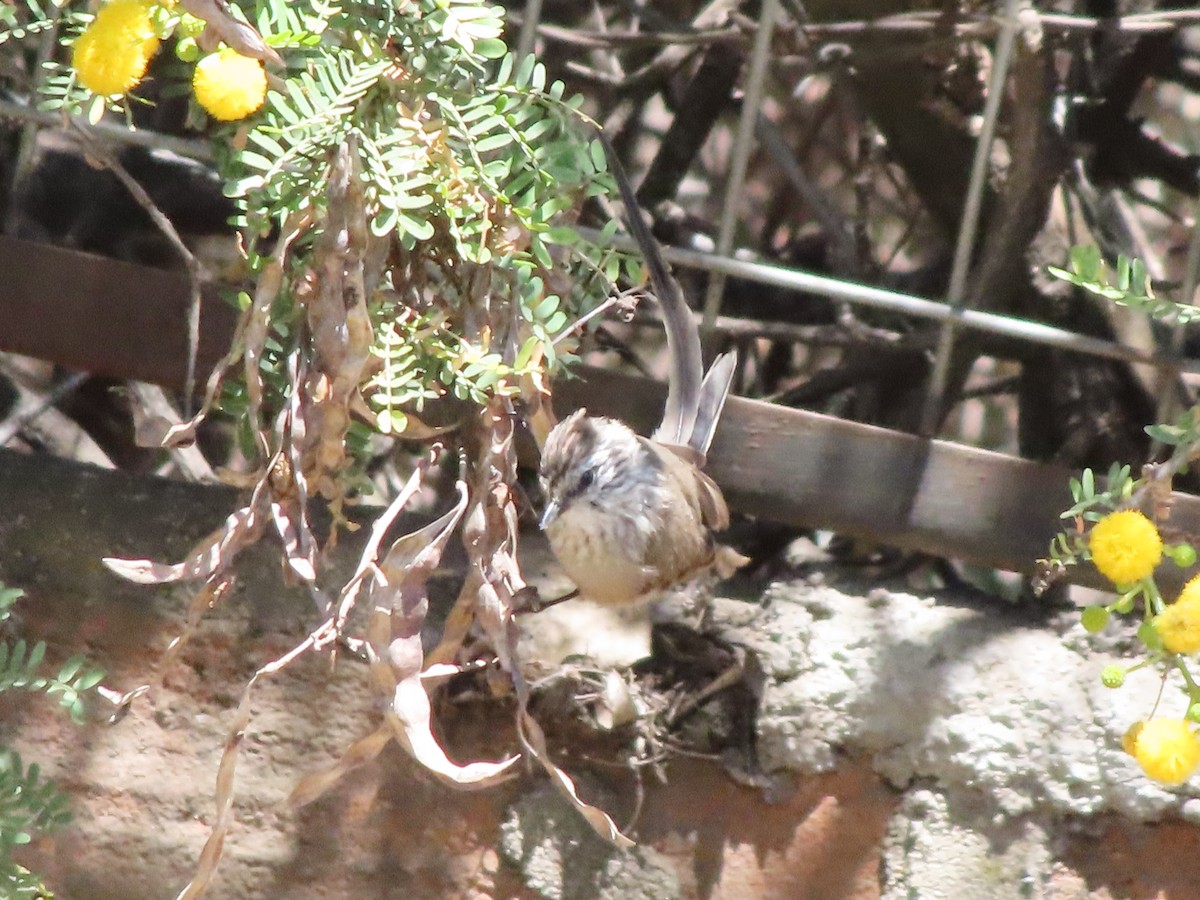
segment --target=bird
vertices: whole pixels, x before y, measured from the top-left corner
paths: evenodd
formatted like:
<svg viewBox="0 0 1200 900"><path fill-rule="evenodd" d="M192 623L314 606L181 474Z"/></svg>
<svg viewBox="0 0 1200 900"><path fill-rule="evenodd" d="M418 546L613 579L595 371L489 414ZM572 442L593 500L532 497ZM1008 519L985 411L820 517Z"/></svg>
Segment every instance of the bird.
<svg viewBox="0 0 1200 900"><path fill-rule="evenodd" d="M645 258L653 292L662 310L671 365L664 419L649 439L639 435L618 419L588 415L585 408L575 411L553 427L542 449L540 480L547 499L540 524L556 557L584 597L605 606L624 606L647 600L674 586L711 572L725 579L750 560L716 541L714 534L729 527L729 509L718 485L702 471L735 372L736 354L722 353L705 374L702 367L699 332L678 284L669 273L659 247L642 218L630 184L606 136L598 132L626 209L629 229Z"/></svg>

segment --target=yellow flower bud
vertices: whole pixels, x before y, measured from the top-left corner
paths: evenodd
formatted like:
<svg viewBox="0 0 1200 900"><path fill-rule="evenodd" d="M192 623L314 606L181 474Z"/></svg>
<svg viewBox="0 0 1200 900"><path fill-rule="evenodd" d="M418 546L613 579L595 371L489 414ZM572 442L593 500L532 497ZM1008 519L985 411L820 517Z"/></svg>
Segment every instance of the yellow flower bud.
<svg viewBox="0 0 1200 900"><path fill-rule="evenodd" d="M1200 741L1189 722L1182 719L1152 719L1129 730L1123 742L1126 751L1131 753L1149 777L1164 784L1175 785L1186 781L1200 764Z"/></svg>
<svg viewBox="0 0 1200 900"><path fill-rule="evenodd" d="M1093 527L1088 540L1088 544L1094 564L1101 573L1116 585L1132 584L1151 575L1162 558L1163 544L1156 526L1141 512L1134 510L1121 510L1105 516Z"/></svg>
<svg viewBox="0 0 1200 900"><path fill-rule="evenodd" d="M1200 575L1187 582L1176 601L1165 609L1153 622L1166 650L1176 653L1187 654L1200 652Z"/></svg>
<svg viewBox="0 0 1200 900"><path fill-rule="evenodd" d="M100 8L95 18L76 41L73 50L73 64L81 83L96 94L109 95L126 93L134 87L144 75L149 61L157 51L160 43L151 20L149 3L142 0L113 0Z"/></svg>
<svg viewBox="0 0 1200 900"><path fill-rule="evenodd" d="M200 105L215 118L222 121L233 121L246 117L260 108L264 102L267 86L266 74L261 62L241 55L228 47L200 59L196 67L193 79L193 86L196 98Z"/></svg>

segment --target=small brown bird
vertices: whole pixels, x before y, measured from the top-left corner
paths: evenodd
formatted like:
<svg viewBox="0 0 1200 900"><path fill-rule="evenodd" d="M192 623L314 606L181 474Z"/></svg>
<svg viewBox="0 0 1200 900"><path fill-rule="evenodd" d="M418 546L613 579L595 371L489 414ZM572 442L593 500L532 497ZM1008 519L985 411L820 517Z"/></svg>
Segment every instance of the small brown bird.
<svg viewBox="0 0 1200 900"><path fill-rule="evenodd" d="M550 434L543 452L542 478L549 499L541 522L556 556L584 596L602 604L623 605L643 599L711 570L725 579L748 560L730 548L717 544L712 534L729 526L729 511L718 486L693 463L680 457L673 448L636 435L625 424L609 418L589 417L581 409L560 423Z"/></svg>
<svg viewBox="0 0 1200 900"><path fill-rule="evenodd" d="M556 556L584 596L606 605L631 604L711 570L725 579L748 560L730 548L717 544L712 534L729 526L729 511L718 485L701 471L728 393L737 359L733 353L722 354L703 376L698 330L679 286L669 274L656 242L642 220L627 179L609 143L600 134L629 216L630 230L644 254L655 295L663 311L672 368L663 420L650 440L637 435L623 423L609 418L589 417L580 409L553 428L542 451L541 479L548 500L541 523Z"/></svg>

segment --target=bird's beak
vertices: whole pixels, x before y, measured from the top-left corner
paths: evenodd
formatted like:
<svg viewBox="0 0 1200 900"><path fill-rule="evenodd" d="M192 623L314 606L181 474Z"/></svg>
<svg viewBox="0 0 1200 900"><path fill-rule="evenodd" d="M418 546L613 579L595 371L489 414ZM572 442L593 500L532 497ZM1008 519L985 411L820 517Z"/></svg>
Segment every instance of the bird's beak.
<svg viewBox="0 0 1200 900"><path fill-rule="evenodd" d="M556 500L551 499L547 503L539 524L539 527L544 530L557 518L560 512L560 506Z"/></svg>

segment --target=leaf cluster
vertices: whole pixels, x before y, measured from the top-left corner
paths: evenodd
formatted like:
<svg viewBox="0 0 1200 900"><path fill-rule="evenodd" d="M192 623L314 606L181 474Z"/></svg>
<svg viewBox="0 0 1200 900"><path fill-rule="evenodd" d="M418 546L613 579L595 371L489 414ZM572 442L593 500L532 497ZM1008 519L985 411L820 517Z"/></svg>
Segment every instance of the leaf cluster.
<svg viewBox="0 0 1200 900"><path fill-rule="evenodd" d="M22 4L0 4L0 46L9 41L19 42L30 36L39 34L52 27L57 17L57 9L61 7L66 0L23 0Z"/></svg>
<svg viewBox="0 0 1200 900"><path fill-rule="evenodd" d="M1098 521L1108 513L1126 506L1139 482L1131 477L1131 466L1114 463L1110 468L1101 487L1092 468L1084 469L1079 478L1072 477L1069 482L1073 503L1071 507L1060 514L1060 518L1092 522ZM1086 541L1081 530L1068 530L1056 534L1051 543L1048 559L1059 566L1072 565L1083 559L1090 558Z"/></svg>
<svg viewBox="0 0 1200 900"><path fill-rule="evenodd" d="M449 394L481 404L512 389L514 374L556 371L575 357L561 339L624 280L640 282L640 266L633 257L582 237L573 224L580 203L613 190L602 146L592 136L581 96L570 96L531 55L519 60L503 41L503 9L482 0L317 0L300 4L283 0L243 0L230 8L281 52L288 68L272 79L265 107L248 122L211 127L218 166L239 206L252 272L263 272L281 222L319 218L331 156L352 139L359 149L367 224L386 263L374 269L368 285L376 357L384 363L363 386L381 431L395 433L407 423L403 405ZM40 106L97 118L106 108L128 114L133 98L92 97L77 81L67 59L47 60ZM154 7L159 32L182 62L195 61L195 36L204 23L176 8ZM297 318L289 288L303 276L314 234L308 233L294 247L273 321ZM407 309L442 325L420 333L427 346L401 348L399 335L413 336L410 326L393 320ZM266 383L285 383L282 370L289 346L261 360ZM92 18L77 10L61 20L65 48ZM164 91L187 90L188 65L176 65L158 77L181 80ZM50 0L41 0L30 19L43 21ZM381 291L400 298L400 304L377 301Z"/></svg>
<svg viewBox="0 0 1200 900"><path fill-rule="evenodd" d="M254 260L255 236L266 234L281 217L301 215L323 202L328 158L351 138L360 147L368 229L381 246L394 246L394 261L367 289L391 299L372 302L375 356L383 363L365 387L382 432L397 433L408 423L403 407L448 394L481 404L513 390L514 377L539 369L554 370L573 358L554 339L613 290L617 278L641 276L633 259L584 240L571 223L577 205L612 188L601 146L587 135L580 97L566 97L562 82L548 83L545 69L530 57L520 61L504 47L501 9L475 0L418 0L405 4L368 0L328 6L310 15L276 3L258 3L257 20L262 32L321 35L319 43L305 42L288 55L289 74L247 134L245 148L227 151L221 167L234 175L229 190L240 202ZM470 334L479 320L489 321L488 334Z"/></svg>
<svg viewBox="0 0 1200 900"><path fill-rule="evenodd" d="M1048 267L1049 273L1053 276L1123 306L1143 312L1155 318L1185 325L1200 317L1200 308L1156 296L1142 260L1118 256L1115 271L1110 269L1103 259L1099 248L1094 245L1079 245L1072 248L1070 255L1070 271L1052 266Z"/></svg>
<svg viewBox="0 0 1200 900"><path fill-rule="evenodd" d="M1131 476L1131 466L1114 463L1105 477L1103 487L1098 485L1094 471L1089 468L1083 470L1079 479L1072 477L1069 482L1073 505L1059 516L1065 519L1081 517L1087 521L1098 521L1107 513L1125 506L1138 484Z"/></svg>
<svg viewBox="0 0 1200 900"><path fill-rule="evenodd" d="M85 657L75 656L66 661L54 675L42 675L41 671L46 649L45 643L40 641L30 647L24 639L13 642L0 639L0 692L17 689L39 692L57 698L60 705L69 712L73 720L82 725L84 718L84 697L86 692L96 687L104 677L104 670L87 665ZM10 618L12 605L24 594L20 589L0 587L0 624Z"/></svg>
<svg viewBox="0 0 1200 900"><path fill-rule="evenodd" d="M1193 447L1200 443L1200 424L1197 423L1196 408L1192 407L1179 414L1173 424L1153 424L1145 427L1145 431L1154 440L1164 445L1184 448Z"/></svg>
<svg viewBox="0 0 1200 900"><path fill-rule="evenodd" d="M52 781L42 778L39 766L35 763L25 766L18 753L0 750L0 895L9 898L46 896L45 888L37 876L12 860L12 853L16 847L29 843L35 833L51 831L66 824L71 818L67 798Z"/></svg>
<svg viewBox="0 0 1200 900"><path fill-rule="evenodd" d="M13 861L11 855L15 847L29 842L34 832L51 830L65 824L70 818L66 798L53 783L43 779L36 763L25 766L17 753L0 748L0 895L7 897L37 897L45 894L40 879ZM45 642L38 642L30 648L24 640L0 640L0 692L21 689L57 696L60 703L78 723L83 720L83 694L97 686L104 674L101 670L87 666L82 656L67 660L55 675L40 675L46 648ZM0 625L11 618L13 606L23 595L22 590L0 586Z"/></svg>

